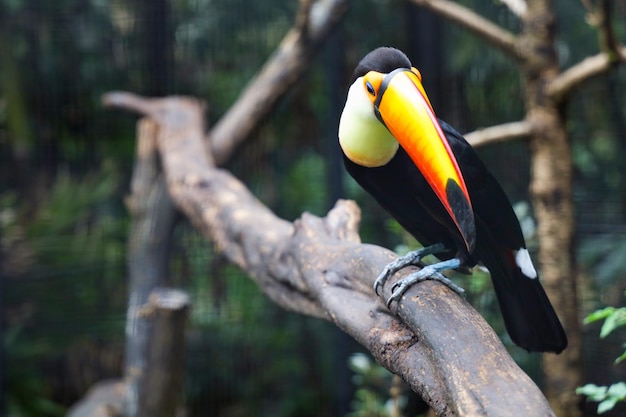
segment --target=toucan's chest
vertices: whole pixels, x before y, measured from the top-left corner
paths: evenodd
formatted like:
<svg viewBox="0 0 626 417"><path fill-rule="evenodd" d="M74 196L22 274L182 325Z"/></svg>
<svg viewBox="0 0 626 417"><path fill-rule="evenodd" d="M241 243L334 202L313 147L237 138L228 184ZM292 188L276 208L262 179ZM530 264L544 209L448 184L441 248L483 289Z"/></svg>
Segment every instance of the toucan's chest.
<svg viewBox="0 0 626 417"><path fill-rule="evenodd" d="M394 218L423 245L427 246L435 243L442 243L447 247L456 249L450 252L449 257L460 255L470 263L475 263L465 249L465 245L458 229L439 199L417 167L412 163L409 157L403 149L399 148L395 156L386 164L380 167L370 168L364 167L354 163L344 156L344 163L349 174Z"/></svg>

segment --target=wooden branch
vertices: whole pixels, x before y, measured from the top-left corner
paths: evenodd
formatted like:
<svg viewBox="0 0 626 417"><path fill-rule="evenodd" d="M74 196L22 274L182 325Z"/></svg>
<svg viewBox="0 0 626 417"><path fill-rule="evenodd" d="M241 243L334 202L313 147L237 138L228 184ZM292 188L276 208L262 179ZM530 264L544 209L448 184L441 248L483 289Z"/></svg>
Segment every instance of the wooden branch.
<svg viewBox="0 0 626 417"><path fill-rule="evenodd" d="M168 179L168 184L179 191L178 200L181 205L188 200L192 202L196 199L196 195L187 196L184 192L188 187L204 186L206 166L214 167L214 163L204 146L202 109L205 107L197 100L175 98L146 100L130 93L114 92L103 96L105 105L123 108L149 116L163 126L169 126L169 131L161 131L159 135L175 135L181 140L175 141L163 141L163 152L170 152L173 157L163 158L164 171L182 175L175 178L171 175ZM226 224L241 222L241 219L229 217L234 213L203 212L201 204L185 206L185 212L198 229L211 238L230 260L246 270L250 267L246 254L247 246L230 245L222 226ZM308 298L302 291L303 285L297 283L291 276L287 287L294 286L294 291L288 291L271 279L266 280L264 276L253 274L253 278L258 280L260 286L270 298L283 307L317 317L323 317L325 314L319 305ZM293 232L293 225L278 218L268 209L260 204L257 199L248 192L238 196L242 208L254 205L257 209L251 219L255 226L270 231L269 236L280 240ZM203 198L211 198L211 205L227 204L233 197L228 191ZM235 179L222 178L226 173L217 169L212 175L226 182L233 188L245 188ZM280 263L270 251L255 261L260 263L271 262L279 267ZM219 214L217 223L204 222L203 216L207 215L213 218ZM195 153L194 159L176 157L183 152ZM266 242L252 241L248 244L256 248L264 246ZM237 210L235 214L244 212ZM266 241L268 236L263 236Z"/></svg>
<svg viewBox="0 0 626 417"><path fill-rule="evenodd" d="M145 383L149 365L145 360L149 345L152 322L141 312L154 288L166 286L169 272L169 259L171 235L175 224L176 210L168 194L163 174L159 169L158 155L156 146L157 124L146 117L138 122L136 159L131 182L131 194L124 200L132 219L128 245L128 283L129 297L127 311L126 342L124 376L129 394L127 398L126 413L127 417L137 416L141 409L138 399Z"/></svg>
<svg viewBox="0 0 626 417"><path fill-rule="evenodd" d="M185 370L185 332L190 302L189 296L183 291L158 287L151 292L148 304L142 309L152 323L149 346L147 350L145 378L139 393L139 417L169 417L177 415L183 390L183 382Z"/></svg>
<svg viewBox="0 0 626 417"><path fill-rule="evenodd" d="M506 30L468 8L450 0L409 0L420 7L424 7L465 28L508 55L517 60L523 59L523 54L522 49L518 47L516 35Z"/></svg>
<svg viewBox="0 0 626 417"><path fill-rule="evenodd" d="M528 137L532 131L532 127L530 123L526 121L518 121L475 130L475 131L464 134L464 136L469 143L474 147L486 146L486 145L503 142L524 137Z"/></svg>
<svg viewBox="0 0 626 417"><path fill-rule="evenodd" d="M612 24L611 7L612 0L599 0L594 4L589 0L582 0L583 5L587 10L587 14L586 21L591 25L598 29L598 35L600 50L611 55L616 55L617 53L618 45Z"/></svg>
<svg viewBox="0 0 626 417"><path fill-rule="evenodd" d="M296 17L294 26L286 35L270 59L245 89L237 100L211 130L209 137L211 151L218 165L223 165L230 157L234 151L250 134L260 121L268 115L287 90L300 79L308 69L314 56L327 36L340 22L348 10L348 0L307 0L301 2L300 9Z"/></svg>
<svg viewBox="0 0 626 417"><path fill-rule="evenodd" d="M617 64L626 62L626 46L617 42L612 23L611 14L611 2L607 0L600 0L594 5L590 0L581 0L587 11L587 20L590 25L596 27L598 31L599 45L602 52L594 56L590 56L560 74L547 86L547 95L558 103L564 101L574 89L589 79L596 76L607 72Z"/></svg>
<svg viewBox="0 0 626 417"><path fill-rule="evenodd" d="M573 90L589 79L607 72L611 69L616 62L626 62L626 45L621 45L616 48L616 55L601 53L586 58L577 64L564 71L554 79L546 88L546 94L554 100L561 103Z"/></svg>
<svg viewBox="0 0 626 417"><path fill-rule="evenodd" d="M379 271L395 256L381 247L361 244L358 237L359 210L353 202L342 201L323 219L306 213L293 224L278 218L229 173L214 166L203 147L202 105L195 100L178 98L147 100L117 92L113 97L107 96L106 101L119 107L135 110L143 109L159 123L158 145L172 199L201 232L213 240L226 257L246 271L272 300L290 310L330 320L351 335L370 351L377 361L402 378L429 403L439 416L470 415L474 416L553 415L541 392L513 361L492 330L471 306L444 286L434 282L426 282L411 288L395 309L402 320L390 313L375 295L371 286ZM390 285L386 285L383 296L388 298ZM408 270L396 275L404 276L412 271Z"/></svg>

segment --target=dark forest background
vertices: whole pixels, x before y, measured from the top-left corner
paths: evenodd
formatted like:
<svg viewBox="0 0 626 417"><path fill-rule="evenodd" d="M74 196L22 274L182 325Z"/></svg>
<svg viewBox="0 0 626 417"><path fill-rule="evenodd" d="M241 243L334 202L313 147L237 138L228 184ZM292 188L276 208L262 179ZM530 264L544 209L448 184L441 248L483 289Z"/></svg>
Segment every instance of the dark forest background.
<svg viewBox="0 0 626 417"><path fill-rule="evenodd" d="M95 382L122 374L127 295L126 259L129 216L124 205L135 153L135 117L102 108L101 94L122 89L150 96L189 95L208 101L207 123L216 122L275 48L292 23L298 2L231 0L0 0L0 271L2 326L2 405L5 416L60 416ZM345 22L326 44L307 75L227 166L271 209L291 221L304 210L323 215L339 197L357 199L363 210L362 238L401 252L416 244L342 172L336 140L336 126L352 67L364 53L379 45L402 48L422 72L426 88L439 116L463 132L520 118L524 112L517 70L508 60L463 31L406 2L390 0L354 2ZM390 378L383 373L358 369L361 348L328 323L287 313L268 301L250 280L229 264L181 217L176 225L171 253L171 284L189 291L193 306L189 323L185 402L189 416L273 416L366 415L366 403L379 404L384 398L375 395ZM622 66L577 90L570 103L568 124L575 164L575 194L582 316L604 305L623 306L626 282L626 68ZM532 249L534 222L528 199L528 154L523 142L480 148L484 161L496 173L517 209ZM612 364L623 350L624 332L599 341L597 325L584 327L586 381L604 384L626 379L626 369ZM598 49L595 31L585 23L585 8L566 0L557 0L558 29L576 48L560 45L559 55L564 67ZM507 341L486 273L462 280L470 301L503 337L513 356L530 375L539 379L539 357L527 354ZM507 8L495 2L464 1L487 17L514 31L518 22ZM625 39L626 2L615 0L616 33Z"/></svg>

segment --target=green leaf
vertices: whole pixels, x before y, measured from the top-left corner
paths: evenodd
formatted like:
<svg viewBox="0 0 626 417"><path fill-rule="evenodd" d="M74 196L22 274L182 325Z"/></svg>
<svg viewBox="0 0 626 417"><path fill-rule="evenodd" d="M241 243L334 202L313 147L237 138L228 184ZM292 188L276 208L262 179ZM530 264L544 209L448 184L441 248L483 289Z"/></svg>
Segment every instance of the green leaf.
<svg viewBox="0 0 626 417"><path fill-rule="evenodd" d="M607 396L612 397L614 397L621 401L625 400L626 398L626 382L619 382L614 384L609 387L607 392Z"/></svg>
<svg viewBox="0 0 626 417"><path fill-rule="evenodd" d="M586 395L589 400L599 402L597 409L598 414L601 414L610 410L619 402L626 400L626 382L619 382L608 387L604 386L598 386L594 384L588 384L582 387L576 388L576 393L579 394Z"/></svg>
<svg viewBox="0 0 626 417"><path fill-rule="evenodd" d="M597 321L602 320L608 317L612 314L614 313L615 309L614 307L606 307L606 308L598 310L595 311L587 316L584 320L584 324L588 324Z"/></svg>
<svg viewBox="0 0 626 417"><path fill-rule="evenodd" d="M603 338L607 336L611 333L617 328L626 325L626 308L622 308L616 309L607 317L601 328L600 337Z"/></svg>
<svg viewBox="0 0 626 417"><path fill-rule="evenodd" d="M598 414L602 414L613 409L616 404L618 400L615 398L609 398L599 403L597 409Z"/></svg>
<svg viewBox="0 0 626 417"><path fill-rule="evenodd" d="M576 389L576 394L583 395L587 396L590 400L595 401L603 401L606 397L608 387L604 386L598 386L594 384L587 384L583 386Z"/></svg>

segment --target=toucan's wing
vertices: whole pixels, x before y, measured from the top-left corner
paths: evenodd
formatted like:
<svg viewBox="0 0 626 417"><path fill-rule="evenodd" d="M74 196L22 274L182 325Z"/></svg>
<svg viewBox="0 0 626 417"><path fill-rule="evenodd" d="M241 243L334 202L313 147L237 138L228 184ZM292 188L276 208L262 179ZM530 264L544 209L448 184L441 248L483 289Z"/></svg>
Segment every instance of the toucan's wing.
<svg viewBox="0 0 626 417"><path fill-rule="evenodd" d="M500 307L509 335L516 344L530 351L549 351L559 353L567 346L567 338L560 322L541 284L530 259L516 257L520 252L527 256L525 241L517 218L506 195L497 181L480 160L476 152L460 134L445 122L440 123L449 141L467 184L476 220L476 239L475 255L490 271L494 287Z"/></svg>
<svg viewBox="0 0 626 417"><path fill-rule="evenodd" d="M441 127L447 137L464 176L474 211L475 216L480 216L482 221L492 232L496 241L500 244L514 250L527 247L516 215L507 196L498 182L485 166L476 152L460 133L445 122L440 120Z"/></svg>

